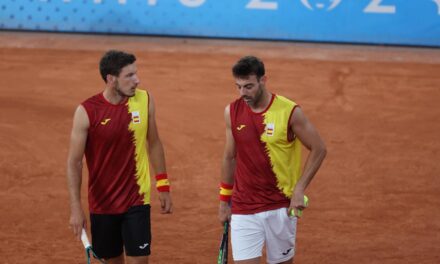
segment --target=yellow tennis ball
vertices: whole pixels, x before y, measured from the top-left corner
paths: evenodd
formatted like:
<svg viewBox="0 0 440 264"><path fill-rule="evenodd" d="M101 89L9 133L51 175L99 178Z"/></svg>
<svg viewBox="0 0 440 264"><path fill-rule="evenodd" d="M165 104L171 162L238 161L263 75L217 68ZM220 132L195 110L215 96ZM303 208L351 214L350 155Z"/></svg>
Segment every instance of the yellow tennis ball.
<svg viewBox="0 0 440 264"><path fill-rule="evenodd" d="M309 200L307 196L305 194L304 197L304 204L307 208ZM302 210L298 209L297 210L296 216L301 217L302 215ZM292 209L290 212L291 217L292 216L295 216L295 209Z"/></svg>

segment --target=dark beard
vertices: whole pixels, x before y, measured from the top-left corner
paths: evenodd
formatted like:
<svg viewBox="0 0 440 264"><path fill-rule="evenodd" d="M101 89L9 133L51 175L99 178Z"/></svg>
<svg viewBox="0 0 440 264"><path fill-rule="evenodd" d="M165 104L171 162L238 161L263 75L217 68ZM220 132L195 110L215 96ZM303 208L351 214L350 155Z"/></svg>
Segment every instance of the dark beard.
<svg viewBox="0 0 440 264"><path fill-rule="evenodd" d="M128 95L121 91L119 87L119 83L116 83L115 92L116 90L117 94L123 97L132 97L136 94Z"/></svg>
<svg viewBox="0 0 440 264"><path fill-rule="evenodd" d="M250 103L249 105L253 107L257 106L260 102L262 99L263 94L263 90L260 83L259 85L258 83L258 91L254 98Z"/></svg>

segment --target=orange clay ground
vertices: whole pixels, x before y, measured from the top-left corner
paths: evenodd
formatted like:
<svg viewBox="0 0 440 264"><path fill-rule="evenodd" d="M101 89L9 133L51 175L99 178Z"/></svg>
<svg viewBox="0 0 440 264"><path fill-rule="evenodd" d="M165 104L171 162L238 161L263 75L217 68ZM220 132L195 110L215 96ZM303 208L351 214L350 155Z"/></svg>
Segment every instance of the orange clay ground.
<svg viewBox="0 0 440 264"><path fill-rule="evenodd" d="M69 206L65 172L69 137L74 109L84 99L101 91L104 87L98 72L98 61L106 49L123 49L137 54L141 87L150 91L156 102L159 131L165 147L168 169L172 182L174 214L163 216L159 212L156 192L152 196L153 241L151 263L206 264L215 263L222 229L217 219L219 174L224 142L225 128L223 118L224 107L238 95L229 69L239 57L249 54L260 56L266 63L269 90L297 101L324 138L328 148L327 159L307 191L311 204L299 222L295 263L380 264L400 264L404 263L433 264L440 262L440 49L233 41L135 37L0 32L0 263L85 263L81 243L75 240L68 226ZM84 187L82 203L86 206L86 191ZM87 184L87 174L84 173L83 187Z"/></svg>

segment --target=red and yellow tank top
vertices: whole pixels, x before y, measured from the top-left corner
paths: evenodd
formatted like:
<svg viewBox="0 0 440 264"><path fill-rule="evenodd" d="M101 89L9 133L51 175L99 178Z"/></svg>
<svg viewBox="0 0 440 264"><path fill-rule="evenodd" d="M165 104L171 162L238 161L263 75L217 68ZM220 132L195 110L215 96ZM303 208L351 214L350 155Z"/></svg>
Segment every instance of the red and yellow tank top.
<svg viewBox="0 0 440 264"><path fill-rule="evenodd" d="M234 174L234 189L232 199L232 214L250 214L289 206L292 191L300 176L301 170L301 144L289 128L289 121L297 104L287 98L277 95L272 95L272 99L267 109L260 113L254 113L242 99L235 100L230 106L231 128L236 148L236 166Z"/></svg>
<svg viewBox="0 0 440 264"><path fill-rule="evenodd" d="M102 93L93 96L82 103L88 115L90 125L85 149L85 153L89 174L88 191L89 209L91 213L102 214L111 214L124 213L132 206L150 203L150 178L147 147L148 112L149 97L147 91L137 90L134 96L117 105L113 105L106 100Z"/></svg>

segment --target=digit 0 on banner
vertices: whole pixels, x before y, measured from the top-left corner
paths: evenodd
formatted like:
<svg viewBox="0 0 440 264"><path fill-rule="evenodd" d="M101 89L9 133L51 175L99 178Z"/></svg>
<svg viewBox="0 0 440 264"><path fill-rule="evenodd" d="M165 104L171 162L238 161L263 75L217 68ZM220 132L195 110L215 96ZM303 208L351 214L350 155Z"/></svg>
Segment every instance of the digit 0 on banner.
<svg viewBox="0 0 440 264"><path fill-rule="evenodd" d="M362 1L344 0L294 0L290 1L272 0L219 1L211 0L120 0L104 1L42 0L38 1L24 0L22 1L4 1L0 15L0 29L14 30L111 33L184 36L280 40L289 40L354 43L367 43L430 46L440 46L440 29L438 25L440 17L440 0L411 1L405 0L366 0ZM350 21L349 26L345 21Z"/></svg>

